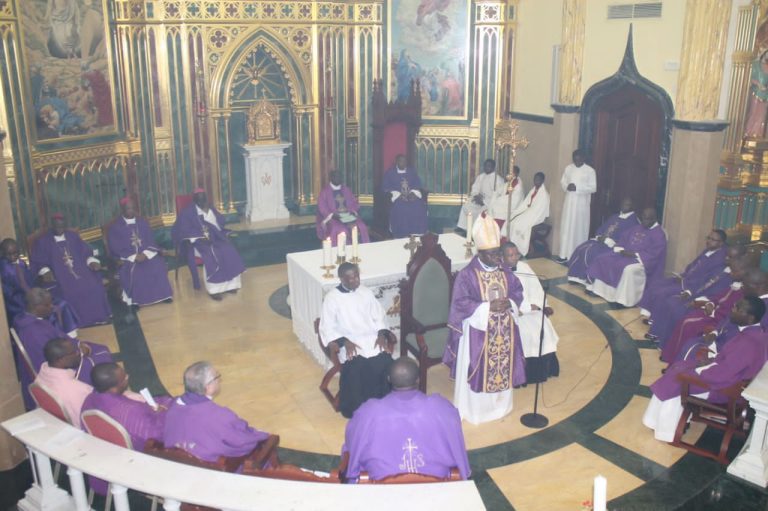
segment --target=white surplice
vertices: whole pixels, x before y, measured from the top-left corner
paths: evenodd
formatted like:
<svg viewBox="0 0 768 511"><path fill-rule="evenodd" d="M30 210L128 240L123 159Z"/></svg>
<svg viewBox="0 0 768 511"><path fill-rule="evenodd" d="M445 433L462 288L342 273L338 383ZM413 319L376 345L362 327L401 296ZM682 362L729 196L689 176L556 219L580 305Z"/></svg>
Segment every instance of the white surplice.
<svg viewBox="0 0 768 511"><path fill-rule="evenodd" d="M489 208L493 217L497 219L506 221L508 214L516 210L523 200L525 196L524 187L521 179L517 178L517 182L513 188L510 202L510 195L505 192L495 198L493 202Z"/></svg>
<svg viewBox="0 0 768 511"><path fill-rule="evenodd" d="M375 345L379 330L387 328L384 320L385 314L384 310L370 289L361 284L355 291L343 292L336 288L328 292L324 298L319 329L322 342L326 346L331 342L342 337L347 338L359 347L357 351L358 355L368 358L374 357L380 354L381 350ZM346 359L346 350L341 350L339 354L342 364Z"/></svg>
<svg viewBox="0 0 768 511"><path fill-rule="evenodd" d="M488 174L484 172L477 176L473 184L469 195L462 207L458 219L457 226L462 229L467 229L467 214L471 212L473 221L479 217L483 212L490 208L496 199L506 191L506 179L495 172ZM476 204L472 199L477 195L481 195L483 199L483 205Z"/></svg>
<svg viewBox="0 0 768 511"><path fill-rule="evenodd" d="M535 187L531 189L523 201L513 212L511 216L511 221L505 223L501 230L502 236L506 236L507 230L507 225L510 224L509 241L515 243L520 253L525 257L529 250L532 227L541 223L549 216L550 196L544 184L537 190Z"/></svg>
<svg viewBox="0 0 768 511"><path fill-rule="evenodd" d="M556 352L559 338L549 318L543 315L543 310L532 310L530 306L535 305L543 309L544 291L540 282L535 273L527 263L519 260L515 274L522 284L524 297L520 309L523 315L515 317L520 334L524 354L526 358L539 357L540 336L542 324L542 316L544 319L544 334L541 355Z"/></svg>
<svg viewBox="0 0 768 511"><path fill-rule="evenodd" d="M596 191L596 174L594 169L587 164L577 167L573 164L569 164L565 169L561 181L561 185L565 194L565 199L561 219L560 234L559 257L569 259L575 248L587 240L589 235L591 194ZM567 191L568 184L575 184L576 191Z"/></svg>

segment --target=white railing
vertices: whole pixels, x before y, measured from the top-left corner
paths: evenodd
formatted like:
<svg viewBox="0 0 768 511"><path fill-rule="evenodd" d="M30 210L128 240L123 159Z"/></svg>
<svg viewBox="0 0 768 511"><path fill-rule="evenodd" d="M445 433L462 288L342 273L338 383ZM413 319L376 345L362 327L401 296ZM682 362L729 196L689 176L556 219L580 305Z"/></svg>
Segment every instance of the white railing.
<svg viewBox="0 0 768 511"><path fill-rule="evenodd" d="M766 448L766 441L768 430L768 362L742 393L743 397L749 401L749 405L755 412L754 422L748 438L740 453L728 467L727 472L731 474L763 487L768 486L768 452Z"/></svg>
<svg viewBox="0 0 768 511"><path fill-rule="evenodd" d="M89 511L83 474L90 474L110 482L116 511L128 511L129 507L126 491L130 489L161 498L164 509L177 511L183 502L232 511L301 509L322 510L387 510L398 509L483 510L484 506L473 481L442 483L399 485L342 485L278 480L218 472L175 463L119 447L94 437L57 419L43 410L39 409L1 423L2 427L28 448L34 472L34 485L18 505L22 511L40 510L53 511L74 509L78 511ZM51 468L51 459L66 465L72 491L71 495L56 485Z"/></svg>

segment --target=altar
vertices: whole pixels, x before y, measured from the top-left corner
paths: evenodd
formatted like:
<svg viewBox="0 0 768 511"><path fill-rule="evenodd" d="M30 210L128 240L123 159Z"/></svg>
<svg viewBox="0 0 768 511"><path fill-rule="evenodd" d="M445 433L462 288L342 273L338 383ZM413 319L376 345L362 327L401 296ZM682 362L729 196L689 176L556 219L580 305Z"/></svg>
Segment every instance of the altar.
<svg viewBox="0 0 768 511"><path fill-rule="evenodd" d="M322 249L286 254L293 331L300 341L319 363L324 366L330 365L318 342L317 336L314 331L314 320L320 316L324 294L340 283L336 275L336 269L332 270L333 278L324 279L321 267L323 258ZM404 248L407 239L398 239L359 245L360 269L361 283L372 290L386 312L386 321L389 327L399 338L400 318L399 283L406 275L406 267L410 257L410 251ZM453 272L459 271L469 263L470 259L466 258L465 238L453 233L439 235L439 242L451 262L451 268Z"/></svg>

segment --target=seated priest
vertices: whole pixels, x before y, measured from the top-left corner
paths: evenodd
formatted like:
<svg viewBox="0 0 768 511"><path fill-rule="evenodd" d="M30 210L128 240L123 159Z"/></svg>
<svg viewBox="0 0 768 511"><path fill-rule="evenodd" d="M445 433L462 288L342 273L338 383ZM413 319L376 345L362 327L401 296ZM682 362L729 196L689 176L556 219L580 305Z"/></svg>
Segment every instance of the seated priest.
<svg viewBox="0 0 768 511"><path fill-rule="evenodd" d="M454 402L462 418L474 424L478 424L502 418L512 411L513 403L513 387L525 384L525 361L517 321L523 293L520 281L502 268L499 227L490 216L479 217L474 223L473 236L478 252L468 265L460 271L455 278L448 322L449 336L442 360L448 366L455 381Z"/></svg>
<svg viewBox="0 0 768 511"><path fill-rule="evenodd" d="M221 375L209 362L199 361L187 368L183 376L185 393L173 400L168 412L163 436L164 446L180 448L204 461L215 462L220 456L229 457L239 457L250 453L261 442L268 438L269 434L253 428L229 408L216 404L214 400L221 390Z"/></svg>
<svg viewBox="0 0 768 511"><path fill-rule="evenodd" d="M26 294L35 284L35 278L27 265L19 256L18 246L15 240L6 237L0 244L0 275L8 325L12 325L15 318L26 311ZM77 316L69 305L62 299L60 290L56 282L51 282L47 290L51 293L54 306L50 320L71 337L76 337L78 323Z"/></svg>
<svg viewBox="0 0 768 511"><path fill-rule="evenodd" d="M482 172L478 174L474 181L467 199L462 206L457 223L457 227L466 232L468 217L470 221L477 218L483 213L488 211L488 214L493 214L492 208L496 201L505 194L507 185L505 178L496 172L496 162L492 159L487 159L484 163Z"/></svg>
<svg viewBox="0 0 768 511"><path fill-rule="evenodd" d="M728 289L706 300L694 302L683 317L678 320L669 336L659 340L659 345L662 349L661 360L670 363L685 357L687 350L686 346L695 343L695 339L698 339L711 333L715 333L724 322L728 320L731 311L736 303L744 297L742 282L746 272L751 268L754 263L750 257L740 256L729 261L730 275L732 282Z"/></svg>
<svg viewBox="0 0 768 511"><path fill-rule="evenodd" d="M101 266L98 259L93 256L93 249L82 240L77 232L66 228L66 222L63 214L57 213L52 216L52 228L37 239L31 248L30 259L31 271L40 277L40 285L47 288L56 282L60 288L62 296L73 309L77 316L80 327L106 323L110 320L111 312L100 272Z"/></svg>
<svg viewBox="0 0 768 511"><path fill-rule="evenodd" d="M419 374L418 364L407 356L395 361L390 368L388 377L393 391L381 399L369 399L355 413L347 425L342 453L349 453L349 461L346 475L349 480L357 479L361 471L366 471L371 479L376 480L402 473L413 473L445 478L449 477L451 468L458 468L462 479L467 479L471 472L458 411L450 402L438 394L426 395L418 390Z"/></svg>
<svg viewBox="0 0 768 511"><path fill-rule="evenodd" d="M186 242L192 247L194 256L203 259L203 272L206 291L215 300L222 300L224 292L236 293L241 286L241 275L245 270L242 260L233 245L228 239L228 232L224 228L225 223L224 218L215 208L209 205L206 192L201 188L196 188L193 194L193 203L180 212L172 230L172 236L177 247Z"/></svg>
<svg viewBox="0 0 768 511"><path fill-rule="evenodd" d="M523 300L519 308L520 314L516 318L521 340L523 352L525 356L525 371L527 383L544 382L549 376L559 376L559 363L556 352L559 338L549 318L554 312L551 307L544 304L544 290L538 276L526 262L520 261L520 254L513 242L502 243L502 264L505 271L512 274L508 276L509 280L516 278L520 281L523 289Z"/></svg>
<svg viewBox="0 0 768 511"><path fill-rule="evenodd" d="M76 373L79 380L91 384L90 376L91 370L98 363L112 361L112 356L108 348L104 345L70 338L58 327L49 320L53 309L52 297L49 291L39 288L33 288L26 294L27 311L17 316L14 322L13 327L16 331L22 344L28 355L35 371L39 371L45 360L44 351L46 343L52 339L69 338L73 346L77 347L82 355L81 361ZM34 409L34 402L28 392L27 387L34 379L34 375L29 373L25 364L20 363L19 370L22 392L27 409Z"/></svg>
<svg viewBox="0 0 768 511"><path fill-rule="evenodd" d="M46 361L41 366L35 382L46 388L52 395L56 397L63 406L73 424L79 427L81 409L86 398L93 390L92 386L77 379L77 370L80 366L81 356L80 350L72 342L70 338L58 338L49 340L45 345L44 352Z"/></svg>
<svg viewBox="0 0 768 511"><path fill-rule="evenodd" d="M150 439L162 439L167 413L171 398L167 396L153 398L157 402L149 403L139 394L129 390L129 375L118 363L110 362L95 365L91 374L94 390L85 400L82 407L82 412L90 410L98 410L109 416L123 426L130 436L132 444L134 450L143 451L145 442Z"/></svg>
<svg viewBox="0 0 768 511"><path fill-rule="evenodd" d="M654 208L646 208L641 215L641 223L628 230L613 249L614 253L599 258L591 264L587 271L588 290L610 302L615 302L627 307L635 306L641 297L646 283L658 278L664 272L667 244L666 235L658 222Z"/></svg>
<svg viewBox="0 0 768 511"><path fill-rule="evenodd" d="M521 168L514 164L512 171L511 193L508 190L508 184L505 177L504 188L502 194L497 197L489 207L490 212L501 229L508 217L511 218L511 213L517 209L525 197L524 186L520 177Z"/></svg>
<svg viewBox="0 0 768 511"><path fill-rule="evenodd" d="M607 254L611 254L617 240L621 239L625 231L639 224L639 221L635 213L632 199L627 197L621 203L620 212L609 217L597 230L593 238L577 246L568 261L568 281L586 285L586 274L589 267L597 258Z"/></svg>
<svg viewBox="0 0 768 511"><path fill-rule="evenodd" d="M356 225L361 243L368 243L370 239L367 227L359 216L359 204L349 187L342 183L340 171L332 170L329 174L329 184L321 190L318 199L316 225L317 236L322 240L330 237L332 246L336 246L339 233L345 233L347 242L351 244L352 236L352 227Z"/></svg>
<svg viewBox="0 0 768 511"><path fill-rule="evenodd" d="M413 235L421 235L428 231L428 213L426 201L423 197L421 181L416 170L408 167L405 155L401 154L396 156L395 165L384 173L382 181L382 190L390 195L391 204L390 211L390 231L396 239Z"/></svg>
<svg viewBox="0 0 768 511"><path fill-rule="evenodd" d="M122 298L127 305L144 306L164 301L171 302L173 293L168 278L167 266L148 223L144 218L137 216L134 202L126 197L120 200L121 216L111 224L107 236L110 253L122 261L119 270L119 279L123 289Z"/></svg>
<svg viewBox="0 0 768 511"><path fill-rule="evenodd" d="M321 339L324 345L338 352L342 367L340 375L340 411L344 417L350 418L363 402L371 398L380 398L386 395L390 389L387 377L389 368L392 363L392 349L396 342L394 335L386 327L384 310L370 289L360 284L359 267L354 264L346 262L339 265L338 274L341 283L326 294L323 303L319 329Z"/></svg>
<svg viewBox="0 0 768 511"><path fill-rule="evenodd" d="M532 232L533 228L544 221L549 215L550 201L550 196L544 184L545 176L544 172L537 172L534 176L534 185L525 198L511 214L510 220L502 226L501 233L514 243L524 257L528 254Z"/></svg>
<svg viewBox="0 0 768 511"><path fill-rule="evenodd" d="M651 385L653 395L643 417L643 424L654 430L655 438L660 441L671 442L674 438L675 431L683 411L680 398L682 381L691 383L690 394L715 403L725 403L729 399L721 392L735 383L754 378L768 359L768 337L760 325L766 309L762 300L756 297L747 297L736 304L731 314L731 320L737 327L737 333L712 357L696 357L674 363L661 378Z"/></svg>

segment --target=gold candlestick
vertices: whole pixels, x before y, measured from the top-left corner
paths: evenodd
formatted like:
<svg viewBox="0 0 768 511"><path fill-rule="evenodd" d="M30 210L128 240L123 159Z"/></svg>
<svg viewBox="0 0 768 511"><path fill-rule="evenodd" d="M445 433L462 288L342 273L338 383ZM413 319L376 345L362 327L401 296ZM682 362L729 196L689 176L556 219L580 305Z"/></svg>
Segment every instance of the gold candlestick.
<svg viewBox="0 0 768 511"><path fill-rule="evenodd" d="M353 256L349 261L354 264L358 264L361 262L361 258L357 256Z"/></svg>
<svg viewBox="0 0 768 511"><path fill-rule="evenodd" d="M336 267L335 265L324 265L319 268L324 269L325 273L321 276L326 279L330 279L334 278L334 275L330 271Z"/></svg>
<svg viewBox="0 0 768 511"><path fill-rule="evenodd" d="M465 257L467 259L471 258L473 256L473 252L474 242L470 241L463 244L466 248Z"/></svg>
<svg viewBox="0 0 768 511"><path fill-rule="evenodd" d="M337 255L336 263L337 265L341 265L342 263L346 262L346 256L344 255Z"/></svg>

